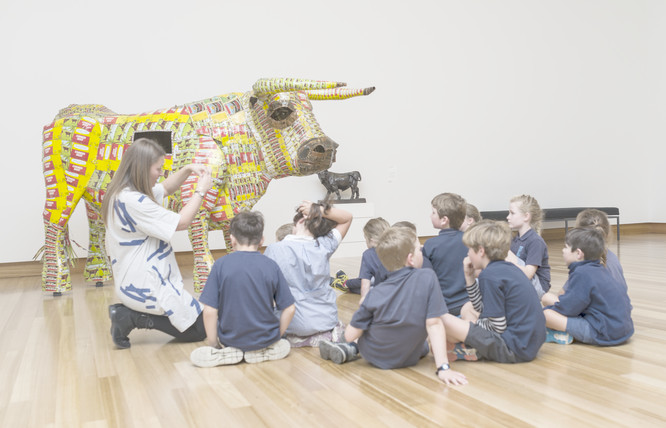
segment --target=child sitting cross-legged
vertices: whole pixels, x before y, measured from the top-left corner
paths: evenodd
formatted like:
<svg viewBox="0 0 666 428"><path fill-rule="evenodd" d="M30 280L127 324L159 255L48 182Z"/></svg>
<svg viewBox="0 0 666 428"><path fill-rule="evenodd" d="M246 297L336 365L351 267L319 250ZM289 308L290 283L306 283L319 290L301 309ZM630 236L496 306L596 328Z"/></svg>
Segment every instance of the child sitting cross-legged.
<svg viewBox="0 0 666 428"><path fill-rule="evenodd" d="M606 249L604 234L597 229L587 228L573 228L568 231L565 237L565 246L563 250L563 258L569 269L569 275L564 294L557 296L548 293L542 301L547 305L544 309L546 325L549 329L546 341L564 344L568 344L575 340L585 343L601 346L612 346L621 344L630 338L634 331L631 315L632 308L626 286L613 276L611 272L600 262Z"/></svg>
<svg viewBox="0 0 666 428"><path fill-rule="evenodd" d="M463 236L463 242L469 248L468 255L463 262L467 288L470 300L463 309L463 319L448 314L444 315L444 322L448 339L452 342L457 342L450 351L449 359L459 358L467 360L487 359L502 363L516 363L534 360L545 339L546 333L544 314L536 291L527 277L517 266L505 260L511 246L511 231L507 223L488 220L482 220L469 228ZM476 270L481 270L477 280L474 275Z"/></svg>
<svg viewBox="0 0 666 428"><path fill-rule="evenodd" d="M230 235L233 252L215 261L200 299L203 306L203 320L206 333L206 346L195 349L189 357L194 365L204 367L238 363L244 359L248 364L284 358L290 353L290 343L282 338L295 313L295 301L288 284L277 263L260 253L258 249L263 242L264 219L260 212L243 211L236 215L230 223ZM281 312L277 315L274 308Z"/></svg>
<svg viewBox="0 0 666 428"><path fill-rule="evenodd" d="M385 279L389 273L379 260L375 248L380 236L391 226L386 220L380 217L369 219L363 228L363 232L367 247L362 255L359 278L347 279L337 278L332 282L331 286L342 291L349 291L355 294L361 294L361 303L372 285L377 284Z"/></svg>
<svg viewBox="0 0 666 428"><path fill-rule="evenodd" d="M428 339L434 358L438 378L448 384L457 385L467 384L467 380L463 374L450 369L446 353L446 335L441 317L447 310L436 275L429 269L420 269L423 259L418 239L412 230L402 227L392 227L382 234L376 248L381 263L391 272L385 280L371 288L344 332L347 343L320 342L319 347L321 357L339 364L356 359L361 355L371 364L382 369L389 369L413 366L429 352Z"/></svg>

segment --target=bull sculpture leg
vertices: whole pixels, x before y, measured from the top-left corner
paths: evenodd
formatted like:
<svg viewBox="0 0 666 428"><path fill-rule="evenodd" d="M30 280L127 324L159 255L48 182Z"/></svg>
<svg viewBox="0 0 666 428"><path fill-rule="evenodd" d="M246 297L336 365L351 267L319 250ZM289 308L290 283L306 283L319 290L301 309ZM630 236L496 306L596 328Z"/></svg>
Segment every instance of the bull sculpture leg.
<svg viewBox="0 0 666 428"><path fill-rule="evenodd" d="M352 193L351 195L351 199L358 199L359 197L359 190L357 184L357 183L355 180L352 182L351 189Z"/></svg>
<svg viewBox="0 0 666 428"><path fill-rule="evenodd" d="M100 215L99 208L87 200L85 200L89 229L89 243L88 254L84 271L84 278L88 281L95 282L97 287L103 286L104 281L112 279L112 274L105 246L105 226Z"/></svg>
<svg viewBox="0 0 666 428"><path fill-rule="evenodd" d="M188 230L188 232L194 255L194 270L193 275L194 291L198 293L202 292L213 264L214 260L210 251L208 240L209 220L210 213L206 210L200 210Z"/></svg>
<svg viewBox="0 0 666 428"><path fill-rule="evenodd" d="M54 296L58 296L67 291L71 290L70 264L71 260L72 252L67 225L61 226L44 219L45 235L45 243L42 256L43 263L42 284L43 291L52 292Z"/></svg>

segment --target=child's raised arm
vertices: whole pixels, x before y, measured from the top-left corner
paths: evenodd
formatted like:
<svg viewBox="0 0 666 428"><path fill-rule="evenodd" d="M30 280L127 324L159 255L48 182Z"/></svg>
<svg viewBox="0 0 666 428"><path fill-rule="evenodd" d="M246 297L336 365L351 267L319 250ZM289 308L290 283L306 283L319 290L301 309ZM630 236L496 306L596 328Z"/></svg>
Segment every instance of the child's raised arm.
<svg viewBox="0 0 666 428"><path fill-rule="evenodd" d="M324 217L329 219L335 221L337 224L336 228L341 235L342 238L344 238L350 227L353 217L351 213L345 210L331 206L328 212L324 213Z"/></svg>

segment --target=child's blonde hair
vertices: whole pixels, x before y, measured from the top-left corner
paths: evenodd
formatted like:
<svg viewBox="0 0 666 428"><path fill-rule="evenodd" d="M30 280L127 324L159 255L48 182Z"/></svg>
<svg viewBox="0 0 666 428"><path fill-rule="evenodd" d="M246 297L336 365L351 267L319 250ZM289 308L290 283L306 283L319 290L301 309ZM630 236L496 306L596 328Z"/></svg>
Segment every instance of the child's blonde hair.
<svg viewBox="0 0 666 428"><path fill-rule="evenodd" d="M472 224L468 230L463 235L463 244L477 252L481 246L484 248L486 256L492 261L499 260L504 260L507 256L510 249L512 237L511 229L507 223L503 221L481 220L480 222Z"/></svg>
<svg viewBox="0 0 666 428"><path fill-rule="evenodd" d="M377 256L386 269L391 272L395 271L405 266L408 255L420 250L416 246L417 237L415 232L406 227L391 227L382 234L377 244L376 248Z"/></svg>
<svg viewBox="0 0 666 428"><path fill-rule="evenodd" d="M366 240L375 244L377 243L380 237L390 226L387 220L386 220L381 217L379 217L368 220L363 228L364 236Z"/></svg>
<svg viewBox="0 0 666 428"><path fill-rule="evenodd" d="M398 221L391 226L394 227L406 227L411 229L416 233L417 233L417 229L415 224L409 221Z"/></svg>
<svg viewBox="0 0 666 428"><path fill-rule="evenodd" d="M442 193L433 198L431 202L432 206L436 211L439 217L439 218L448 217L449 221L449 227L453 229L459 229L465 219L466 213L466 200L459 195L452 193Z"/></svg>
<svg viewBox="0 0 666 428"><path fill-rule="evenodd" d="M510 201L510 203L520 203L519 208L522 212L526 214L530 214L530 225L532 229L534 229L537 234L540 234L541 232L543 217L543 212L540 207L539 204L535 198L529 195L520 195L518 196L514 196Z"/></svg>

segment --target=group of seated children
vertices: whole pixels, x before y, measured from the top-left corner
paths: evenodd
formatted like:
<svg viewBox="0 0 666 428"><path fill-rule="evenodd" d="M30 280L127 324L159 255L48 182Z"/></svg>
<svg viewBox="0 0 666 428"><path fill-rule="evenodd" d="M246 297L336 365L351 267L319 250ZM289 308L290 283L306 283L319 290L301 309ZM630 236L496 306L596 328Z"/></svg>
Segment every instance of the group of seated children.
<svg viewBox="0 0 666 428"><path fill-rule="evenodd" d="M543 214L536 199L525 194L511 199L507 222L481 220L478 210L458 195L445 192L432 199L431 221L440 232L420 246L414 225L406 221L392 226L381 217L368 221L363 230L368 248L362 256L359 278L351 279L339 274L331 281L329 260L348 230L353 216L343 209L305 201L299 206L293 224L282 226L276 235L278 241L268 246L263 255L258 250L263 241L263 219L259 213L241 212L231 222L232 253L215 262L201 298L208 345L192 351L191 360L195 365L207 367L244 361L255 362L284 358L292 347L318 345L321 357L339 364L362 357L373 365L385 369L411 366L431 351L434 357L437 377L448 384L459 385L467 382L464 375L450 369L449 362L457 360L490 360L505 363L533 361L544 342L570 343L574 340L606 347L623 343L633 334L630 302L622 270L616 256L606 248L610 227L605 213L590 209L580 212L575 226L566 235L563 254L570 275L559 297L551 293L547 246L539 234ZM346 329L338 319L335 289L362 294L358 308Z"/></svg>

